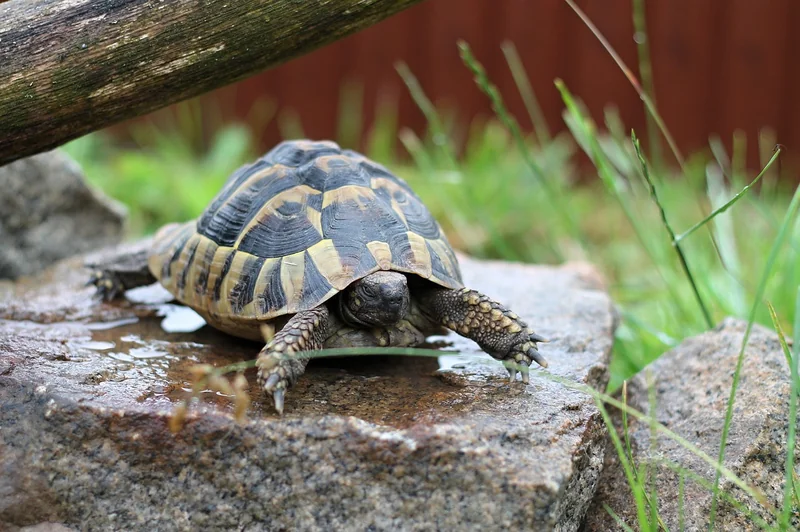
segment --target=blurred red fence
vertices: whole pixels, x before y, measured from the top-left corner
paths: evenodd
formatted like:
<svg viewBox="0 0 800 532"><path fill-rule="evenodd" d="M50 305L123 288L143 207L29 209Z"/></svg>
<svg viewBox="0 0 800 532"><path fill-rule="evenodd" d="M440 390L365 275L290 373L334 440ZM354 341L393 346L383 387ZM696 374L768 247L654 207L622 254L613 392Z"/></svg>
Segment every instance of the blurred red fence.
<svg viewBox="0 0 800 532"><path fill-rule="evenodd" d="M374 27L267 72L207 95L229 115L245 120L255 101L266 97L281 108L297 111L306 136L331 139L336 136L341 92L346 81L363 84L362 130L367 131L374 120L376 104L382 96L396 99L400 125L423 131L425 119L411 100L394 66L399 59L406 62L432 100L456 109L464 124L475 116L490 116L490 107L459 58L456 40L466 39L524 127L531 127L500 47L507 39L516 45L551 128L562 129L562 103L552 81L561 77L574 94L583 99L597 120L602 120L602 109L611 103L618 108L626 126L645 134L644 109L634 89L590 31L562 0L428 0ZM793 0L651 0L645 4L658 107L684 154L707 147L710 134L719 134L728 146L734 129L747 133L749 166L759 165L758 131L770 127L791 156L800 148L800 104L796 97L800 88L800 33L793 36L792 28L800 28L800 2ZM630 0L581 0L577 1L634 72L638 72ZM275 119L259 133L263 149L281 140Z"/></svg>

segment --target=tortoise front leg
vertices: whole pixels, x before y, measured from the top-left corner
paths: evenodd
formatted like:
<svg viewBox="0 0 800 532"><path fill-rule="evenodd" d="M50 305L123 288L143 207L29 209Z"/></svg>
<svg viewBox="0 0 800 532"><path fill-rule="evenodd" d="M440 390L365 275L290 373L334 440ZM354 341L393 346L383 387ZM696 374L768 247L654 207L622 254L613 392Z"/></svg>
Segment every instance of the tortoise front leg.
<svg viewBox="0 0 800 532"><path fill-rule="evenodd" d="M547 367L547 362L537 350L537 343L547 341L537 334L517 315L499 303L475 290L464 288L455 290L437 287L431 287L418 294L419 307L425 316L474 341L485 351L496 359L512 361L521 366L522 382L529 383L528 368L533 360L543 367ZM512 381L516 379L517 368L509 367L508 372Z"/></svg>
<svg viewBox="0 0 800 532"><path fill-rule="evenodd" d="M295 314L263 349L258 356L256 364L258 368L258 379L266 393L272 394L276 410L282 415L286 390L293 385L304 372L308 361L306 357L299 358L293 357L295 353L322 349L325 341L336 329L335 319L331 315L325 305Z"/></svg>

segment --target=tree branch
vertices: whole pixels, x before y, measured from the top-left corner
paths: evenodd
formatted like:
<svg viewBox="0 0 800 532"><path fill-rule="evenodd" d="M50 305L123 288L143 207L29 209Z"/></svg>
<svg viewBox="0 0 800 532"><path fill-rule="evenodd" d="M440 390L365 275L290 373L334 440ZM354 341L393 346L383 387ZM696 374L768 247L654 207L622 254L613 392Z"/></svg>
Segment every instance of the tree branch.
<svg viewBox="0 0 800 532"><path fill-rule="evenodd" d="M52 148L87 133L229 84L281 63L371 25L422 0L14 0L0 3L0 165Z"/></svg>

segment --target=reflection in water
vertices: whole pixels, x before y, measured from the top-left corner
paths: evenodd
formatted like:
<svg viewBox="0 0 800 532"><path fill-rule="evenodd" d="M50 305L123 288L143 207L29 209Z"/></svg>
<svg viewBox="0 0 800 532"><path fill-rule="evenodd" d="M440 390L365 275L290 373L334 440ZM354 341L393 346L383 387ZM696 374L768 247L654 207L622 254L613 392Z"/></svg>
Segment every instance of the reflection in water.
<svg viewBox="0 0 800 532"><path fill-rule="evenodd" d="M102 322L95 322L84 324L88 329L97 331L113 329L120 327L137 323L140 320L136 317L131 317L118 320Z"/></svg>
<svg viewBox="0 0 800 532"><path fill-rule="evenodd" d="M191 308L182 305L168 304L164 304L159 306L158 316L163 316L164 318L161 322L161 326L164 331L170 333L186 333L196 331L206 325L205 320Z"/></svg>
<svg viewBox="0 0 800 532"><path fill-rule="evenodd" d="M150 285L131 289L125 292L125 298L132 302L147 305L157 305L167 303L174 301L174 296L162 286L158 282Z"/></svg>
<svg viewBox="0 0 800 532"><path fill-rule="evenodd" d="M79 348L88 349L96 351L104 351L115 348L115 343L107 341L98 341L92 340L90 341L80 342L76 342L72 344L74 347Z"/></svg>
<svg viewBox="0 0 800 532"><path fill-rule="evenodd" d="M488 354L481 352L475 353L472 352L463 354L443 355L438 357L439 370L463 369L476 366L484 366L503 365Z"/></svg>

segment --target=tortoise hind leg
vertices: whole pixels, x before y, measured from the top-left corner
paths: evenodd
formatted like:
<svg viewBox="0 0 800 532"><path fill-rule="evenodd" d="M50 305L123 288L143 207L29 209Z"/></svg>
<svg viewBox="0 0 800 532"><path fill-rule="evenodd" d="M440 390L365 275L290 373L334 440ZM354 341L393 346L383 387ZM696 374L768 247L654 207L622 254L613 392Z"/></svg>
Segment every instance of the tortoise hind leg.
<svg viewBox="0 0 800 532"><path fill-rule="evenodd" d="M515 363L516 367L508 367L511 380L515 380L518 367L522 375L522 379L526 384L529 380L528 366L534 361L543 367L547 367L547 362L537 350L537 343L547 341L537 334L518 316L501 304L475 290L465 288L453 290L436 286L427 288L419 292L417 296L421 311L427 317L478 343L480 347L494 358Z"/></svg>
<svg viewBox="0 0 800 532"><path fill-rule="evenodd" d="M259 354L256 363L258 370L258 379L265 392L272 395L276 410L282 415L286 390L293 385L304 372L308 361L308 357L295 357L296 353L322 349L326 340L338 327L335 319L324 304L318 307L295 314L262 350Z"/></svg>
<svg viewBox="0 0 800 532"><path fill-rule="evenodd" d="M104 300L109 301L123 294L126 290L140 286L145 286L156 282L148 267L148 258L152 244L152 238L143 241L87 260L85 266L93 271L86 285L94 285L97 289L96 295Z"/></svg>

